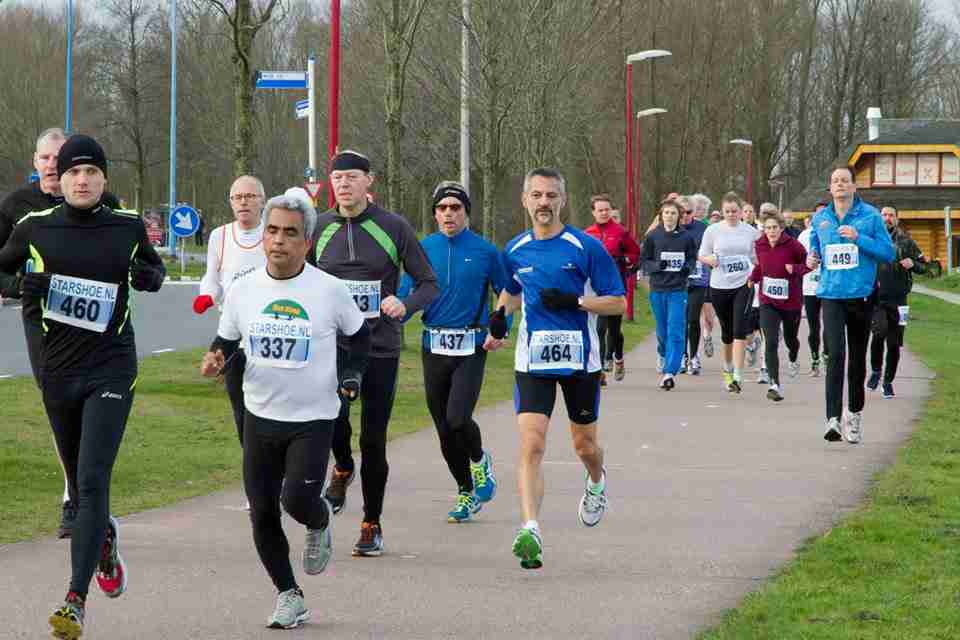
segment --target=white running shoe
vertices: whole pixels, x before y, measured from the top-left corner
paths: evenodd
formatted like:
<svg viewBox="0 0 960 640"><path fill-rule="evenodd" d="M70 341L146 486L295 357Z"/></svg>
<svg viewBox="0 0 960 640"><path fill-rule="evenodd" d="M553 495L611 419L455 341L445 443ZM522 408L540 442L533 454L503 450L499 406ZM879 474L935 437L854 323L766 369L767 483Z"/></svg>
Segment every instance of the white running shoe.
<svg viewBox="0 0 960 640"><path fill-rule="evenodd" d="M712 335L708 334L703 338L703 347L706 357L712 358L714 354L714 345L712 339Z"/></svg>
<svg viewBox="0 0 960 640"><path fill-rule="evenodd" d="M863 428L862 421L862 412L851 412L847 414L844 427L845 427L845 438L848 443L853 444L857 444L861 442L862 438L862 432Z"/></svg>
<svg viewBox="0 0 960 640"><path fill-rule="evenodd" d="M696 376L701 374L702 366L701 362L698 356L694 356L690 362L690 366L689 373Z"/></svg>
<svg viewBox="0 0 960 640"><path fill-rule="evenodd" d="M320 498L324 502L329 516L327 527L320 529L307 529L305 544L302 554L302 563L305 574L316 575L324 571L332 555L332 541L331 530L333 515L331 506L326 499Z"/></svg>
<svg viewBox="0 0 960 640"><path fill-rule="evenodd" d="M279 629L293 629L309 619L311 613L305 606L303 593L297 588L293 588L279 594L275 610L268 621L268 628Z"/></svg>
<svg viewBox="0 0 960 640"><path fill-rule="evenodd" d="M656 369L657 373L663 373L663 371L665 364L665 358L662 356L657 355L657 364Z"/></svg>
<svg viewBox="0 0 960 640"><path fill-rule="evenodd" d="M585 480L585 489L579 505L578 514L580 522L587 527L592 527L598 524L602 518L608 505L607 499L605 493L605 486L603 492L599 494L592 493L589 489L589 473L587 473ZM603 473L603 478L605 483L606 477L605 467Z"/></svg>
<svg viewBox="0 0 960 640"><path fill-rule="evenodd" d="M800 369L799 362L795 361L788 363L788 373L791 378L795 378L799 375Z"/></svg>
<svg viewBox="0 0 960 640"><path fill-rule="evenodd" d="M757 379L757 384L770 384L771 382L768 372L766 368L761 368L758 374Z"/></svg>
<svg viewBox="0 0 960 640"><path fill-rule="evenodd" d="M771 384L768 390L767 394L767 398L775 402L783 401L784 397L778 384Z"/></svg>
<svg viewBox="0 0 960 640"><path fill-rule="evenodd" d="M843 435L841 431L840 421L838 417L833 417L827 420L825 432L823 438L829 442L837 442L843 440Z"/></svg>

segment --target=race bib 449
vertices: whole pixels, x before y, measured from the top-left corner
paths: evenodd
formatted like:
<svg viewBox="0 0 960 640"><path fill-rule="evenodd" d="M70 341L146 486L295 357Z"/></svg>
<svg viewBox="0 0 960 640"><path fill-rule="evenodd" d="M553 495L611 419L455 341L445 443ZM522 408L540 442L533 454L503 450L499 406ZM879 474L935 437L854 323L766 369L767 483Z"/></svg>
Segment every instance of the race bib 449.
<svg viewBox="0 0 960 640"><path fill-rule="evenodd" d="M859 266L859 249L857 245L852 243L843 243L841 244L830 244L825 246L824 251L824 264L828 270L840 270L853 269Z"/></svg>

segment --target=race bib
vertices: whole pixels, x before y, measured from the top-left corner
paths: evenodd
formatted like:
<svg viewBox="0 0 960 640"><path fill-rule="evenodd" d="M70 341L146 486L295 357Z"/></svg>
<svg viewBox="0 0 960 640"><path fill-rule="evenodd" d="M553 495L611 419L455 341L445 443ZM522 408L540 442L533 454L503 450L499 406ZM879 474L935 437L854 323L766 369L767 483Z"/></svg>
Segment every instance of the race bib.
<svg viewBox="0 0 960 640"><path fill-rule="evenodd" d="M248 324L248 332L247 357L258 364L274 367L292 369L306 367L309 358L312 333L312 325L309 320L292 317L267 318L262 316Z"/></svg>
<svg viewBox="0 0 960 640"><path fill-rule="evenodd" d="M815 295L821 278L821 273L819 268L816 270L805 274L803 278L803 294L807 296Z"/></svg>
<svg viewBox="0 0 960 640"><path fill-rule="evenodd" d="M764 276L762 283L762 290L765 296L772 299L781 300L786 300L789 295L789 283L787 279L773 278Z"/></svg>
<svg viewBox="0 0 960 640"><path fill-rule="evenodd" d="M433 354L452 356L469 356L475 354L476 338L476 332L472 330L454 329L432 329L430 333L430 349Z"/></svg>
<svg viewBox="0 0 960 640"><path fill-rule="evenodd" d="M116 303L119 285L63 275L52 275L43 317L65 324L104 334L112 316Z"/></svg>
<svg viewBox="0 0 960 640"><path fill-rule="evenodd" d="M664 270L668 272L679 272L685 264L685 252L673 252L663 251L660 255L660 260L666 262L667 266Z"/></svg>
<svg viewBox="0 0 960 640"><path fill-rule="evenodd" d="M535 371L565 369L573 369L577 370L583 368L583 337L581 331L551 330L542 330L532 332L529 344L529 371Z"/></svg>
<svg viewBox="0 0 960 640"><path fill-rule="evenodd" d="M751 269L751 262L749 257L741 255L734 255L732 256L724 256L720 258L720 266L722 273L729 275L745 273Z"/></svg>
<svg viewBox="0 0 960 640"><path fill-rule="evenodd" d="M696 261L694 269L692 273L687 277L690 279L700 279L703 275L703 265L698 261Z"/></svg>
<svg viewBox="0 0 960 640"><path fill-rule="evenodd" d="M378 318L380 314L381 296L381 283L379 280L375 281L363 281L343 280L364 318Z"/></svg>
<svg viewBox="0 0 960 640"><path fill-rule="evenodd" d="M853 269L859 266L859 249L857 245L852 243L844 243L842 244L830 244L825 246L824 251L824 264L828 270L840 270Z"/></svg>

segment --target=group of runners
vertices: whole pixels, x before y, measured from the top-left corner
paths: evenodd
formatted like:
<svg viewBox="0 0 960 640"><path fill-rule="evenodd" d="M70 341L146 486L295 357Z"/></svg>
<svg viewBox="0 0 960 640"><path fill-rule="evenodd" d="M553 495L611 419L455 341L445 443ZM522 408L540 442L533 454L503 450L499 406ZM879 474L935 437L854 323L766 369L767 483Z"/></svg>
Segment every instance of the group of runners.
<svg viewBox="0 0 960 640"><path fill-rule="evenodd" d="M812 281L822 310L827 354L825 439L860 441L866 353L871 322L885 317L888 329L874 346L869 389L879 386L884 349L888 349L883 383L891 398L910 273L923 265L915 244L895 234L896 212L880 214L856 195L852 172L842 167L831 174L832 201L814 216L806 238L792 239L779 212L767 212L761 230L744 221L744 204L735 193L722 197L722 220L709 226L702 222L712 203L703 195L667 197L641 246L615 221L609 195L592 198L595 224L583 231L560 220L567 198L564 176L545 166L525 174L521 202L530 226L500 250L469 229L470 195L458 182L440 182L432 196L437 231L420 241L406 219L369 201L373 176L367 156L347 150L333 158L329 179L337 205L319 214L300 188L267 199L261 180L242 175L233 182L228 199L235 220L211 231L206 272L192 307L198 315L219 307L218 331L200 365L201 375L224 380L243 455L243 478L256 550L279 595L267 626L294 629L311 615L292 566L282 510L306 528L301 567L308 576L323 572L331 556L333 516L344 509L354 477L360 472L363 513L352 555L375 558L385 550L383 516L388 474L386 435L397 387L402 323L422 311L421 355L426 399L457 493L447 521L467 522L497 495L493 461L474 416L488 353L506 347L513 329L516 409L519 432L518 486L522 519L511 548L523 569L542 567L545 540L538 521L544 493L543 457L558 385L565 401L574 450L585 468L577 518L588 528L599 524L607 508L606 475L598 431L600 397L606 371L621 381L626 374L621 319L637 268L649 275L650 303L656 318L661 389L674 389L678 373L700 374L701 325L705 325L704 350L711 357L713 313L721 328L722 375L728 392L740 393L751 326L749 310L756 299L772 400L782 399L777 348L781 329L794 376L801 309ZM21 296L29 355L65 473L66 497L60 535L70 538L72 574L66 598L48 618L55 637L74 639L82 634L89 584L95 578L102 593L114 599L126 590L128 575L120 550L120 525L108 509L111 476L136 388L137 366L129 290L158 291L166 273L137 213L121 209L106 190L108 157L93 138L49 130L38 139L35 161L42 180L3 204L0 268L4 295ZM359 467L353 459L351 404L359 399ZM842 384L847 360L849 411L842 422ZM881 292L874 294L879 262ZM331 451L335 461L326 482Z"/></svg>

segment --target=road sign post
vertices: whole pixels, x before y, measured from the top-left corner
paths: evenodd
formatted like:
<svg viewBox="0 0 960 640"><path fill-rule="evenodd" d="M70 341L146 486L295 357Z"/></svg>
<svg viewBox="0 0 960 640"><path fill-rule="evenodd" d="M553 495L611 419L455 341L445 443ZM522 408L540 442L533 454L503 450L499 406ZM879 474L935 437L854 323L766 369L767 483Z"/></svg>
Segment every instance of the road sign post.
<svg viewBox="0 0 960 640"><path fill-rule="evenodd" d="M171 209L168 220L168 227L173 237L180 238L180 252L181 276L185 271L185 250L186 238L192 236L198 231L200 224L200 216L196 209L186 204L181 204Z"/></svg>

